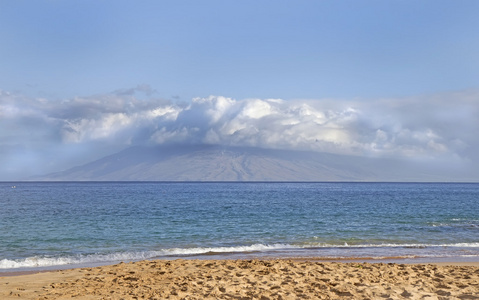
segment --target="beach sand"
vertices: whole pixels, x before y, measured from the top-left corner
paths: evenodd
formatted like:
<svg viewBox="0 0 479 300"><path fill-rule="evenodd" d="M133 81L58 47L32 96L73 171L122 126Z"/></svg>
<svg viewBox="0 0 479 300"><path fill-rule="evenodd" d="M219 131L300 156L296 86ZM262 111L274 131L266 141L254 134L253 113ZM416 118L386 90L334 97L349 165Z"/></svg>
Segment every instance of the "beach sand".
<svg viewBox="0 0 479 300"><path fill-rule="evenodd" d="M0 299L81 299L268 299L479 299L479 266L475 265L355 263L341 263L279 259L277 260L202 260L144 261L97 267L45 272L25 275L0 277Z"/></svg>

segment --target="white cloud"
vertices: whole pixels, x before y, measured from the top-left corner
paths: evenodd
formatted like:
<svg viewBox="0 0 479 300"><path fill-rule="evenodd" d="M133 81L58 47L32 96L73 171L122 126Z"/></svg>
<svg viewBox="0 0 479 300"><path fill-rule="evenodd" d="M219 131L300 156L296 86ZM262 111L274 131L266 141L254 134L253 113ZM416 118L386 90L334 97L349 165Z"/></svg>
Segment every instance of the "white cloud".
<svg viewBox="0 0 479 300"><path fill-rule="evenodd" d="M150 119L154 119L158 117L163 117L167 120L172 121L176 120L180 111L180 109L171 105L167 105L163 107L160 107L140 113L139 117L142 118Z"/></svg>
<svg viewBox="0 0 479 300"><path fill-rule="evenodd" d="M141 144L186 143L202 143L284 149L297 149L358 155L412 158L477 160L479 143L477 135L479 131L479 92L473 91L397 99L342 101L318 100L244 99L240 100L219 96L193 99L190 104L180 104L150 97L143 99L134 98L136 89L111 94L71 99L58 102L45 99L33 99L0 90L0 142L3 165L13 168L9 161L20 161L23 156L32 165L32 161L42 161L42 153L48 149L54 149L61 154L59 158L71 163L78 157L90 158L94 154L104 154L97 149L121 149L130 145Z"/></svg>
<svg viewBox="0 0 479 300"><path fill-rule="evenodd" d="M266 116L272 115L276 112L275 111L271 105L266 101L264 101L259 99L256 99L252 100L245 100L245 104L241 111L240 116L241 118L246 119L250 118L253 119L259 119Z"/></svg>

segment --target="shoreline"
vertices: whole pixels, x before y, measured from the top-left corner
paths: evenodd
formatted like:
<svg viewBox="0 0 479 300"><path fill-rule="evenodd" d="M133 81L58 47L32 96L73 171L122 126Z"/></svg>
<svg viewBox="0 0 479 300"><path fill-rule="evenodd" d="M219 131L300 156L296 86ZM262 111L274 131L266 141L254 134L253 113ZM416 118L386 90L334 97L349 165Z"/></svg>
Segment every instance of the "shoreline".
<svg viewBox="0 0 479 300"><path fill-rule="evenodd" d="M281 259L217 260L182 259L172 260L148 260L95 267L67 269L9 276L0 275L0 299L64 299L72 297L79 299L113 299L141 297L152 299L285 299L308 298L312 299L369 298L406 298L437 297L431 299L452 299L456 298L479 299L479 262L396 263L342 262L332 262L285 258Z"/></svg>
<svg viewBox="0 0 479 300"><path fill-rule="evenodd" d="M370 257L356 258L346 258L342 257L338 258L311 257L307 256L303 257L299 256L287 257L280 256L240 257L226 258L222 256L219 258L214 258L203 256L193 258L178 257L146 259L125 261L116 261L78 264L37 267L31 267L8 269L0 269L0 278L5 277L19 276L61 271L65 271L78 269L102 267L106 267L122 263L132 263L154 261L196 260L205 261L237 261L258 260L262 261L283 260L288 260L300 262L340 263L346 264L349 263L389 264L424 265L450 266L470 266L479 267L479 257L470 258L458 257L436 258L426 258L422 257L410 258L397 257L387 258L374 258Z"/></svg>

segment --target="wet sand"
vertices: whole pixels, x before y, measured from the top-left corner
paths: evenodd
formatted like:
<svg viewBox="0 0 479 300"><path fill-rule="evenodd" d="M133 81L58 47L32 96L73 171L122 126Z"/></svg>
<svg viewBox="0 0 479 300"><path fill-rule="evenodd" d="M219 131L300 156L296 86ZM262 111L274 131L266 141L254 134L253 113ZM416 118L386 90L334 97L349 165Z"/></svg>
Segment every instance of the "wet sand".
<svg viewBox="0 0 479 300"><path fill-rule="evenodd" d="M273 260L202 260L144 261L97 267L45 272L15 276L0 275L0 299L140 299L335 299L479 299L479 267L478 263L402 264L370 263L349 262L344 263L279 259Z"/></svg>

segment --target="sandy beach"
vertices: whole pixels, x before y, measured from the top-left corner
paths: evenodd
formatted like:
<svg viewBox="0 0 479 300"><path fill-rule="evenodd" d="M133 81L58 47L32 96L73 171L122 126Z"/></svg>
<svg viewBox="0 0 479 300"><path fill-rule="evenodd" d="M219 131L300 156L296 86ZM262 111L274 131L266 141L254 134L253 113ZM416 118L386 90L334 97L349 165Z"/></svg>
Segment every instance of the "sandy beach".
<svg viewBox="0 0 479 300"><path fill-rule="evenodd" d="M97 267L55 271L24 275L0 277L0 299L194 299L382 299L479 299L479 266L475 264L470 265L424 264L344 263L290 260L202 260L144 261Z"/></svg>

